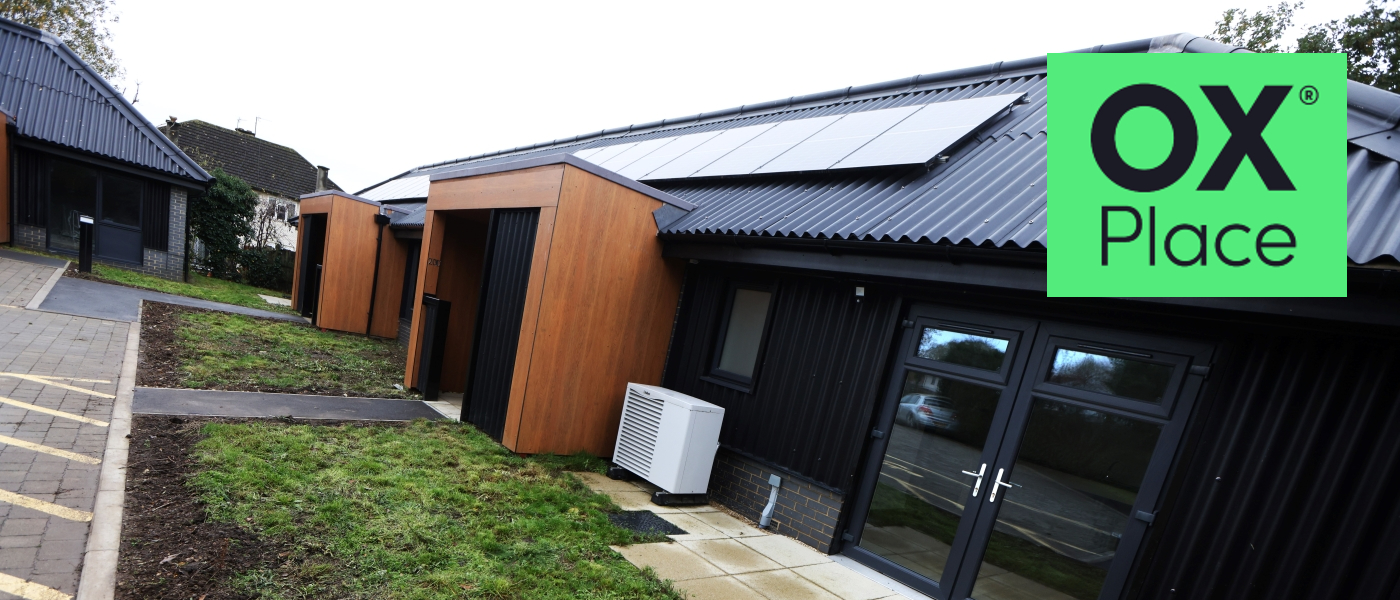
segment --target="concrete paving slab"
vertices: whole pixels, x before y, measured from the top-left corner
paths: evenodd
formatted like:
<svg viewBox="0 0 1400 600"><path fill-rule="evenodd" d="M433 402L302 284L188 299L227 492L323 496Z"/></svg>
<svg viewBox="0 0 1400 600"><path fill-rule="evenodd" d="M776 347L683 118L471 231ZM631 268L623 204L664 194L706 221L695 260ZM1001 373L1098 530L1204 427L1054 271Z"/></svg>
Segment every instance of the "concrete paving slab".
<svg viewBox="0 0 1400 600"><path fill-rule="evenodd" d="M779 570L737 575L736 579L771 599L794 600L842 600L835 595L787 569Z"/></svg>
<svg viewBox="0 0 1400 600"><path fill-rule="evenodd" d="M702 559L689 549L674 543L657 543L626 546L617 546L611 547L634 565L651 567L660 579L669 579L675 581L714 577L724 575L722 571L714 565Z"/></svg>
<svg viewBox="0 0 1400 600"><path fill-rule="evenodd" d="M288 417L308 419L407 421L419 418L440 419L440 415L421 401L247 392L137 387L133 401L133 413L190 416L249 417Z"/></svg>
<svg viewBox="0 0 1400 600"><path fill-rule="evenodd" d="M742 583L733 576L723 576L710 578L689 580L675 583L675 587L683 592L687 600L762 600L766 598Z"/></svg>
<svg viewBox="0 0 1400 600"><path fill-rule="evenodd" d="M190 298L146 290L69 277L63 277L58 281L38 308L43 311L117 321L133 322L138 320L140 301L145 300L295 322L306 322L300 317L283 313L253 309L233 305Z"/></svg>

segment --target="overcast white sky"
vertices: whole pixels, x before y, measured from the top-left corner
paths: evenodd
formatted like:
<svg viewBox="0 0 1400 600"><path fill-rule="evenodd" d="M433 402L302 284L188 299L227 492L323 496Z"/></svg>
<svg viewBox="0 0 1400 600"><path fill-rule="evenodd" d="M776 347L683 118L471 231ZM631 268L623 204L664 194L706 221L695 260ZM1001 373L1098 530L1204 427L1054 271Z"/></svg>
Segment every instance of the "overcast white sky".
<svg viewBox="0 0 1400 600"><path fill-rule="evenodd" d="M158 126L169 116L251 128L259 116L258 137L295 148L314 163L330 167L332 179L351 193L418 165L604 129L843 87L1184 31L1206 35L1223 10L1234 5L1255 10L1271 3L1259 0L1176 0L1167 2L941 1L774 2L713 0L704 2L460 2L412 0L373 3L288 0L195 1L114 0L121 21L112 27L117 55L127 71L128 98L140 81L138 108ZM1365 0L1309 0L1296 21L1310 25L1359 12Z"/></svg>

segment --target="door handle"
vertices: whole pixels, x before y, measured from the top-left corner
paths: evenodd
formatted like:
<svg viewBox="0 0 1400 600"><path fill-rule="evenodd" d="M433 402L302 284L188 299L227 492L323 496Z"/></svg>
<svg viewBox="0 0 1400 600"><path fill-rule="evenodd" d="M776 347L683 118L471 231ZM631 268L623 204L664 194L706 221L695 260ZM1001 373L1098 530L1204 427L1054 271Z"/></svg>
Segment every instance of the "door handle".
<svg viewBox="0 0 1400 600"><path fill-rule="evenodd" d="M999 468L996 479L994 483L991 487L991 491L989 495L989 503L995 503L999 488L1004 487L1008 488L1020 486L1009 481L1002 482L1005 470L1004 468Z"/></svg>
<svg viewBox="0 0 1400 600"><path fill-rule="evenodd" d="M987 465L984 462L976 473L965 470L962 471L963 474L976 477L976 481L972 493L972 497L976 498L980 490L980 486L983 480Z"/></svg>

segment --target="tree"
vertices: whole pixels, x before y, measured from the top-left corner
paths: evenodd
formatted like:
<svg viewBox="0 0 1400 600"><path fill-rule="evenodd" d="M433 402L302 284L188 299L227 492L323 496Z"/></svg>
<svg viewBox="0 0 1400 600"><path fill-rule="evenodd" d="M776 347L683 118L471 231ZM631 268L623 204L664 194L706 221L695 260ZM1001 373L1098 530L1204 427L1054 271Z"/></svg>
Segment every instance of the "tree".
<svg viewBox="0 0 1400 600"><path fill-rule="evenodd" d="M1327 23L1310 27L1307 32L1298 42L1298 52L1344 52L1348 59L1348 78L1363 83L1394 92L1400 91L1400 74L1397 70L1397 60L1400 56L1400 10L1386 10L1383 2L1368 0L1367 6L1361 13Z"/></svg>
<svg viewBox="0 0 1400 600"><path fill-rule="evenodd" d="M0 0L0 16L33 27L50 32L61 40L82 59L109 82L119 81L125 75L110 45L111 35L107 25L118 21L119 17L108 12L113 6L111 0Z"/></svg>
<svg viewBox="0 0 1400 600"><path fill-rule="evenodd" d="M216 168L211 173L214 179L208 191L191 199L188 211L190 232L203 246L204 254L196 268L202 270L215 277L234 280L239 277L238 268L242 253L243 240L252 234L252 223L258 203L258 196L247 183L237 177Z"/></svg>
<svg viewBox="0 0 1400 600"><path fill-rule="evenodd" d="M1302 1L1292 4L1282 2L1276 6L1251 14L1240 8L1227 9L1216 23L1215 31L1206 37L1221 43L1246 48L1254 52L1267 53L1287 52L1289 49L1281 48L1278 43L1292 23L1294 12L1302 7Z"/></svg>

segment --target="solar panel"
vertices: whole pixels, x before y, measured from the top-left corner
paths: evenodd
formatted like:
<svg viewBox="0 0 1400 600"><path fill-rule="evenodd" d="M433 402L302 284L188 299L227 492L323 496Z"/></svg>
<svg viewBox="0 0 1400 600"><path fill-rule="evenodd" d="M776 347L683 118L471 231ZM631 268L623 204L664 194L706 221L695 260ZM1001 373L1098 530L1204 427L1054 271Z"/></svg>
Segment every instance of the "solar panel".
<svg viewBox="0 0 1400 600"><path fill-rule="evenodd" d="M758 169L753 173L772 173L806 171L827 169L921 108L919 105L846 114L840 119Z"/></svg>
<svg viewBox="0 0 1400 600"><path fill-rule="evenodd" d="M751 173L757 169L840 119L839 115L820 117L782 122L695 173L695 177L710 176L739 175Z"/></svg>
<svg viewBox="0 0 1400 600"><path fill-rule="evenodd" d="M663 138L639 142L630 148L599 164L602 167L615 172L676 139L672 138Z"/></svg>
<svg viewBox="0 0 1400 600"><path fill-rule="evenodd" d="M626 150L636 145L636 143L628 143L610 146L606 146L602 148L597 152L585 159L594 164L600 165L604 162Z"/></svg>
<svg viewBox="0 0 1400 600"><path fill-rule="evenodd" d="M689 177L706 166L753 139L760 134L774 127L773 123L726 130L645 176L648 180L682 178Z"/></svg>
<svg viewBox="0 0 1400 600"><path fill-rule="evenodd" d="M657 169L719 134L719 130L702 133L666 138L670 142L655 151L642 157L618 171L621 175L637 180L641 180L650 172Z"/></svg>
<svg viewBox="0 0 1400 600"><path fill-rule="evenodd" d="M600 147L596 147L594 148L589 148L577 151L572 154L575 156L584 159L588 159L592 155L603 149Z"/></svg>
<svg viewBox="0 0 1400 600"><path fill-rule="evenodd" d="M927 163L951 146L963 139L993 117L1001 113L1023 94L1007 94L928 104L837 163L830 168L846 168Z"/></svg>

